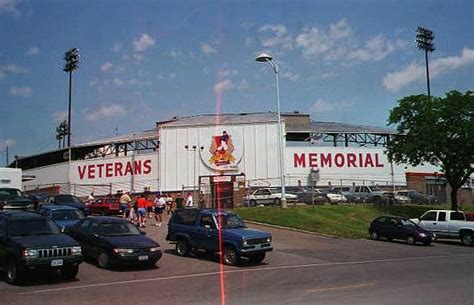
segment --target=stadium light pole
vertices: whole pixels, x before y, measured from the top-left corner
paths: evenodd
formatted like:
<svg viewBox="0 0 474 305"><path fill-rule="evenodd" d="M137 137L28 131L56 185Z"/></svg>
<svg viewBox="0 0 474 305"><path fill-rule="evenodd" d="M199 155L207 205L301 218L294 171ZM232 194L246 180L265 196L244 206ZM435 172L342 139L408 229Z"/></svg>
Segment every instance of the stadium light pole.
<svg viewBox="0 0 474 305"><path fill-rule="evenodd" d="M272 57L266 53L262 53L254 59L258 62L265 63L265 62L269 63L273 70L275 74L276 82L276 92L277 106L278 128L278 154L280 166L281 193L281 198L280 202L282 208L287 208L286 196L285 187L285 171L284 162L283 139L283 132L281 119L280 104L279 81L279 65L275 64Z"/></svg>
<svg viewBox="0 0 474 305"><path fill-rule="evenodd" d="M68 135L67 142L69 148L71 145L71 113L72 103L71 99L72 91L72 72L79 67L79 50L76 48L72 48L65 53L64 58L66 62L65 66L63 71L69 73L69 95L68 114L67 137Z"/></svg>
<svg viewBox="0 0 474 305"><path fill-rule="evenodd" d="M433 42L434 36L435 38L433 31L426 28L420 27L418 27L416 31L416 39L417 47L420 49L425 51L426 76L427 80L427 89L429 101L431 99L430 88L429 74L428 57L428 52L433 52L435 49Z"/></svg>
<svg viewBox="0 0 474 305"><path fill-rule="evenodd" d="M185 149L189 152L193 152L193 200L197 200L196 185L196 175L198 171L196 170L197 161L196 156L197 158L198 146L196 145L192 145L192 147L186 144L185 147ZM202 146L200 146L199 148L201 151L205 148Z"/></svg>

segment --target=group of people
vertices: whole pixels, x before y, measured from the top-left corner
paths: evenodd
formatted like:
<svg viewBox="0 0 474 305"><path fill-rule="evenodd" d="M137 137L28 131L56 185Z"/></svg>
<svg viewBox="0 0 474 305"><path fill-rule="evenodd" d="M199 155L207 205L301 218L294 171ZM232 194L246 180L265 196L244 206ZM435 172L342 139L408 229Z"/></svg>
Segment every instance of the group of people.
<svg viewBox="0 0 474 305"><path fill-rule="evenodd" d="M183 207L184 198L180 196L174 198L169 194L161 194L155 195L149 192L145 192L140 195L136 196L131 195L129 191L120 195L119 200L121 210L123 214L123 218L143 228L146 226L147 219L155 218L155 226L161 227L163 220L163 214L167 212L168 216L174 209ZM185 207L193 207L193 198L191 193L187 193L185 204Z"/></svg>

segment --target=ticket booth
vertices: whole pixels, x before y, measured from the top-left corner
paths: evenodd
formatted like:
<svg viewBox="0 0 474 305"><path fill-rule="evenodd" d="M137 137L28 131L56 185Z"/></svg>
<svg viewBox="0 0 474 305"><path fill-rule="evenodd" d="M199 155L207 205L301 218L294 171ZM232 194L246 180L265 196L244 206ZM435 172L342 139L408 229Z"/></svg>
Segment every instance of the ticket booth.
<svg viewBox="0 0 474 305"><path fill-rule="evenodd" d="M205 207L210 208L216 208L231 209L242 205L245 194L245 174L223 174L221 175L201 176L199 179L200 193L203 198Z"/></svg>

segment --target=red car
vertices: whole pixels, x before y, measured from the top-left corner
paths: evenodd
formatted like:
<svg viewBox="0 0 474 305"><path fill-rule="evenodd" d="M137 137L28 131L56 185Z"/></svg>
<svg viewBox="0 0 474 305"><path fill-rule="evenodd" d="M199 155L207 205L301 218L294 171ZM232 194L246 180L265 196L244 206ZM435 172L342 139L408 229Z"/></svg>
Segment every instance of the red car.
<svg viewBox="0 0 474 305"><path fill-rule="evenodd" d="M103 199L98 199L88 205L88 209L90 214L109 215L116 215L121 213L120 209L120 205L118 200L114 198L101 198Z"/></svg>

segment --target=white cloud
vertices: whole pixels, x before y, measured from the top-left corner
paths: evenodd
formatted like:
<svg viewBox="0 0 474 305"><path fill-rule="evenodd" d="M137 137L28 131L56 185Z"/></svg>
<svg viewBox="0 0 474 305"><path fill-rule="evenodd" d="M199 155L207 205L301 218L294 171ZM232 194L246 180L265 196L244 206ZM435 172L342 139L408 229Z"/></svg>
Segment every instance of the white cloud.
<svg viewBox="0 0 474 305"><path fill-rule="evenodd" d="M291 81L298 81L301 77L300 75L292 72L287 71L287 72L282 73L281 76L283 79L287 79Z"/></svg>
<svg viewBox="0 0 474 305"><path fill-rule="evenodd" d="M316 27L310 28L303 28L303 32L296 37L296 45L302 49L303 56L307 58L320 57L327 61L340 61L345 64L349 64L358 62L377 61L382 60L399 48L405 47L404 42L399 40L395 42L389 40L380 34L373 36L360 45L353 33L352 29L345 19L342 19L337 22L330 25L327 31Z"/></svg>
<svg viewBox="0 0 474 305"><path fill-rule="evenodd" d="M15 16L17 16L21 15L20 11L18 7L20 3L20 1L18 0L0 0L0 14L3 13L9 13Z"/></svg>
<svg viewBox="0 0 474 305"><path fill-rule="evenodd" d="M259 27L259 32L268 34L261 40L262 47L269 48L280 46L288 50L293 50L293 40L291 36L288 32L285 26L280 24L276 25L267 24Z"/></svg>
<svg viewBox="0 0 474 305"><path fill-rule="evenodd" d="M230 90L234 88L234 85L231 80L227 79L222 81L217 82L214 86L214 90L215 94L221 94L225 91L226 91Z"/></svg>
<svg viewBox="0 0 474 305"><path fill-rule="evenodd" d="M38 47L33 47L29 49L25 54L25 55L29 55L30 56L39 54L40 51Z"/></svg>
<svg viewBox="0 0 474 305"><path fill-rule="evenodd" d="M104 105L94 110L87 113L86 112L85 119L88 121L96 121L100 119L109 118L113 118L122 116L127 113L126 112L124 106L117 104L113 104L109 105Z"/></svg>
<svg viewBox="0 0 474 305"><path fill-rule="evenodd" d="M138 39L133 41L133 48L135 52L142 52L147 50L155 45L155 41L152 37L147 34L142 34Z"/></svg>
<svg viewBox="0 0 474 305"><path fill-rule="evenodd" d="M239 72L235 69L222 69L217 72L218 76L222 77L226 77L232 75L237 75L238 73Z"/></svg>
<svg viewBox="0 0 474 305"><path fill-rule="evenodd" d="M10 148L16 145L16 141L13 139L6 139L8 140L0 141L0 150L2 151L6 150L6 147L8 147Z"/></svg>
<svg viewBox="0 0 474 305"><path fill-rule="evenodd" d="M14 64L9 64L11 65L1 66L0 67L0 79L2 79L9 75L10 74L25 74L30 72L26 69L18 66Z"/></svg>
<svg viewBox="0 0 474 305"><path fill-rule="evenodd" d="M172 80L176 78L176 74L175 73L171 73L170 75L169 73L169 78Z"/></svg>
<svg viewBox="0 0 474 305"><path fill-rule="evenodd" d="M33 96L32 95L32 88L28 86L25 86L21 87L11 87L9 91L9 95L13 97L24 97L24 98Z"/></svg>
<svg viewBox="0 0 474 305"><path fill-rule="evenodd" d="M53 122L58 123L63 122L63 121L68 119L68 112L66 111L61 111L57 112L54 112L51 116Z"/></svg>
<svg viewBox="0 0 474 305"><path fill-rule="evenodd" d="M206 54L208 55L210 54L217 53L216 49L210 44L208 43L202 43L201 46L201 51Z"/></svg>
<svg viewBox="0 0 474 305"><path fill-rule="evenodd" d="M382 80L383 85L388 91L395 92L408 85L415 82L422 82L425 78L425 65L413 62L397 72L390 72L385 75ZM433 60L430 65L430 76L432 79L444 74L457 70L474 63L474 49L464 48L462 51L460 56L455 56L440 58Z"/></svg>
<svg viewBox="0 0 474 305"><path fill-rule="evenodd" d="M245 43L245 46L249 47L253 45L254 39L251 37L246 37L245 40L244 45Z"/></svg>
<svg viewBox="0 0 474 305"><path fill-rule="evenodd" d="M247 90L249 87L249 85L246 79L242 79L238 85L237 84L237 89L243 91L243 90Z"/></svg>
<svg viewBox="0 0 474 305"><path fill-rule="evenodd" d="M318 98L311 107L310 111L313 113L326 113L334 111L338 109L351 107L353 104L353 102L330 101L324 99Z"/></svg>
<svg viewBox="0 0 474 305"><path fill-rule="evenodd" d="M119 78L115 78L112 80L114 84L118 87L124 86L125 84L125 82Z"/></svg>
<svg viewBox="0 0 474 305"><path fill-rule="evenodd" d="M101 72L106 72L112 68L113 66L113 64L109 62L106 62L100 66L100 69L103 71Z"/></svg>
<svg viewBox="0 0 474 305"><path fill-rule="evenodd" d="M93 79L95 80L91 80L89 83L89 86L92 87L96 87L98 85L99 81L97 79Z"/></svg>
<svg viewBox="0 0 474 305"><path fill-rule="evenodd" d="M121 43L115 43L111 49L111 51L116 52L120 52L122 50L123 46Z"/></svg>
<svg viewBox="0 0 474 305"><path fill-rule="evenodd" d="M144 57L142 54L134 53L133 56L134 59L138 61L141 61Z"/></svg>
<svg viewBox="0 0 474 305"><path fill-rule="evenodd" d="M180 58L184 56L183 53L184 52L178 51L173 50L169 52L169 56L173 58Z"/></svg>

